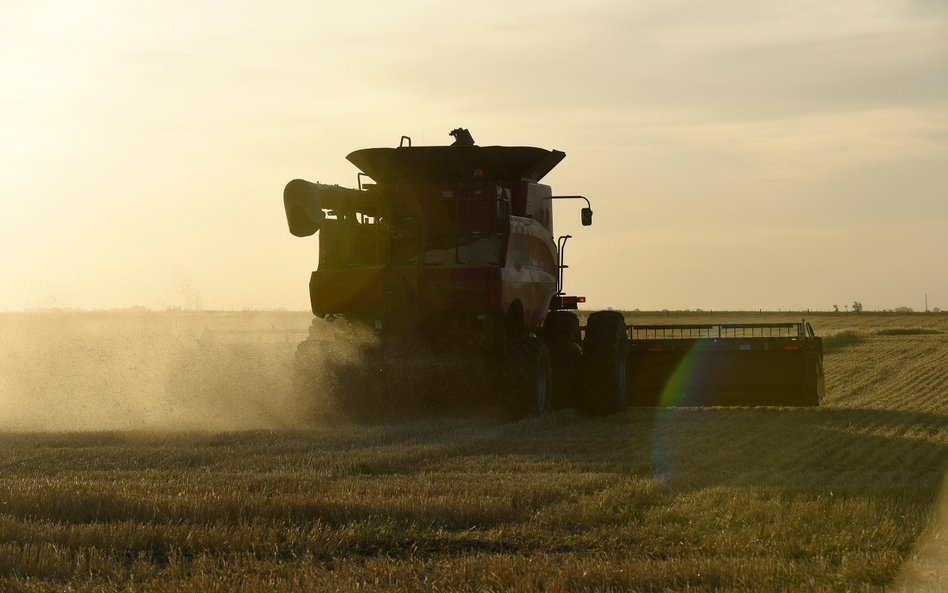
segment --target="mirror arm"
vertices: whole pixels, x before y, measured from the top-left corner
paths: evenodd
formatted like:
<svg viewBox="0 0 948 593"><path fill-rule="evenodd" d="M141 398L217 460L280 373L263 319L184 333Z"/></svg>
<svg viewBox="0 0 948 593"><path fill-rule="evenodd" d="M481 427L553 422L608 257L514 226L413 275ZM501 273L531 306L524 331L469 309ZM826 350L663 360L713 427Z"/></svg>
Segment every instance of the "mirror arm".
<svg viewBox="0 0 948 593"><path fill-rule="evenodd" d="M590 226L592 223L592 215L593 213L590 201L585 196L579 195L567 195L565 196L551 196L545 199L555 200L578 199L585 200L587 207L582 209L582 222L583 226Z"/></svg>
<svg viewBox="0 0 948 593"><path fill-rule="evenodd" d="M581 199L585 201L587 205L587 208L591 209L591 204L589 200L585 196L579 195L568 195L564 196L552 196L548 198L552 200L571 199Z"/></svg>

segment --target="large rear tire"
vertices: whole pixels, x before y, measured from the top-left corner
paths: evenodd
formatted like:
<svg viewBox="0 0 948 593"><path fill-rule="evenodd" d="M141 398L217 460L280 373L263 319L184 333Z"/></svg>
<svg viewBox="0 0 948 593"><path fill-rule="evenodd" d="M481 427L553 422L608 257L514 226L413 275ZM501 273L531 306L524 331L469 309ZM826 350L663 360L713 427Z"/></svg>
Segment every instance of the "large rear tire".
<svg viewBox="0 0 948 593"><path fill-rule="evenodd" d="M317 352L317 342L310 340L305 340L297 346L294 358L293 375L293 383L295 391L298 397L303 398L310 397L316 392L317 378L317 372L316 367L319 356Z"/></svg>
<svg viewBox="0 0 948 593"><path fill-rule="evenodd" d="M377 415L390 403L381 396L382 378L381 365L371 357L365 346L366 327L360 323L341 319L331 323L316 317L312 323L309 337L297 346L294 362L294 385L297 397L309 410L308 414L314 418L350 417L359 418Z"/></svg>
<svg viewBox="0 0 948 593"><path fill-rule="evenodd" d="M549 411L551 397L552 369L549 350L544 342L533 336L523 336L513 339L508 343L503 361L501 390L500 395L503 403L510 415L516 418L539 415Z"/></svg>
<svg viewBox="0 0 948 593"><path fill-rule="evenodd" d="M578 406L581 398L580 380L582 353L579 320L575 314L569 311L553 311L548 314L544 322L543 339L549 349L552 367L551 409L559 409Z"/></svg>
<svg viewBox="0 0 948 593"><path fill-rule="evenodd" d="M624 319L621 313L614 311L601 311L591 314L587 320L586 334L583 343L582 368L583 398L583 408L590 413L600 415L615 413L624 410L628 404L627 383L628 341Z"/></svg>

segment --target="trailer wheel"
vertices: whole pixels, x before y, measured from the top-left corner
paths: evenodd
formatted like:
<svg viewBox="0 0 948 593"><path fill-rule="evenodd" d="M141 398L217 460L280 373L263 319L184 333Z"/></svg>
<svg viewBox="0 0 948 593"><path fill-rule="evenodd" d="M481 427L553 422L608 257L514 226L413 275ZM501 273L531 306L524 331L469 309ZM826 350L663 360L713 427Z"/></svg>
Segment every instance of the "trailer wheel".
<svg viewBox="0 0 948 593"><path fill-rule="evenodd" d="M579 321L576 315L569 311L555 311L548 314L544 322L543 339L550 351L552 370L551 409L559 409L577 406L580 400L580 378L582 353Z"/></svg>
<svg viewBox="0 0 948 593"><path fill-rule="evenodd" d="M508 343L503 362L501 392L502 401L510 414L516 418L539 415L549 410L551 396L552 370L549 350L544 342L533 336L524 336L513 339Z"/></svg>
<svg viewBox="0 0 948 593"><path fill-rule="evenodd" d="M621 313L613 311L602 311L591 314L587 321L586 335L583 341L582 378L584 397L583 406L585 410L593 414L609 414L624 410L628 405L627 384L627 372L628 342L624 319Z"/></svg>

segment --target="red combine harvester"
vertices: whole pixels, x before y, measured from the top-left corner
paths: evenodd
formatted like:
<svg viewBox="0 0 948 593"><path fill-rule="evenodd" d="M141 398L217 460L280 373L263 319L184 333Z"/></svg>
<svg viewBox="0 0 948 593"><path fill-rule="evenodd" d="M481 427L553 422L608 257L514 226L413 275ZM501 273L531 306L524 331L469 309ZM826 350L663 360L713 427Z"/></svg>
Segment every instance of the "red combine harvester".
<svg viewBox="0 0 948 593"><path fill-rule="evenodd" d="M346 157L359 169L357 190L294 179L284 189L284 205L291 234L302 237L319 233L319 263L310 280L310 300L315 318L308 338L297 347L297 382L304 391L358 384L360 390L382 390L409 368L418 377L447 373L455 383L486 375L498 379L492 383L505 407L515 416L536 415L553 408L573 407L595 414L613 413L630 405L817 405L823 393L822 343L808 323L627 326L621 312L600 311L589 314L583 326L573 311L586 299L563 292L563 251L569 235L553 240L553 201L582 200L582 225L592 225L592 208L584 196L557 196L540 180L566 156L563 152L532 147L477 146L468 131L457 128L453 145L414 147L406 136L398 148L372 148L354 151Z"/></svg>

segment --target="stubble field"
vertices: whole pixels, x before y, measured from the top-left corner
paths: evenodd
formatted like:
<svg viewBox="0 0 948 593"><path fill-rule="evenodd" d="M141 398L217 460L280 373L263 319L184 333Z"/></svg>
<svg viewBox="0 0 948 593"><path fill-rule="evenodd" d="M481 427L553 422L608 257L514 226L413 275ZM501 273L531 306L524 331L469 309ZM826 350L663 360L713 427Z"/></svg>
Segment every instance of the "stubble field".
<svg viewBox="0 0 948 593"><path fill-rule="evenodd" d="M948 315L809 315L817 333L826 337L827 399L817 409L637 409L606 418L588 418L566 411L512 424L483 411L366 423L300 421L310 404L293 398L289 378L293 347L308 327L309 315L294 313L123 313L0 314L0 591L294 591L327 590L469 591L943 591L948 584L948 491ZM629 323L796 319L799 315L629 314Z"/></svg>

